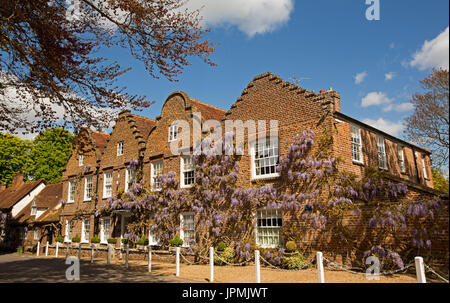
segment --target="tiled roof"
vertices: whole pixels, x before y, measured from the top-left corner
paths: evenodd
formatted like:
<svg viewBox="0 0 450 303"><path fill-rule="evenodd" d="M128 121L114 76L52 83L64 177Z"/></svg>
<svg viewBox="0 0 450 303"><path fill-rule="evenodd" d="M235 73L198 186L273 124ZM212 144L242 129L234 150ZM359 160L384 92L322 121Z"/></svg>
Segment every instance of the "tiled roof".
<svg viewBox="0 0 450 303"><path fill-rule="evenodd" d="M54 221L52 220L47 220L54 217L55 213L58 213L58 217L57 222L59 219L59 210L55 212L55 207L57 207L62 196L63 183L59 183L57 184L50 184L45 187L35 198L37 208L48 208L45 212L38 217L37 222L41 222ZM23 210L16 215L14 219L18 223L30 223L34 221L34 216L31 216L31 208L32 202L30 202Z"/></svg>
<svg viewBox="0 0 450 303"><path fill-rule="evenodd" d="M155 120L137 115L133 114L132 113L132 118L136 121L136 125L144 140L146 140L151 130L155 125Z"/></svg>
<svg viewBox="0 0 450 303"><path fill-rule="evenodd" d="M5 209L10 208L13 206L34 189L41 183L44 182L44 178L36 181L25 183L19 187L18 188L14 188L10 187L0 192L0 209Z"/></svg>
<svg viewBox="0 0 450 303"><path fill-rule="evenodd" d="M93 140L95 141L95 146L99 151L101 153L103 151L107 144L107 141L110 136L109 134L102 132L95 131L91 130Z"/></svg>
<svg viewBox="0 0 450 303"><path fill-rule="evenodd" d="M192 104L194 108L193 111L197 111L202 113L202 119L207 120L213 119L216 120L221 121L226 111L220 108L199 101L194 99L190 98Z"/></svg>
<svg viewBox="0 0 450 303"><path fill-rule="evenodd" d="M37 220L37 222L41 223L46 222L58 222L60 218L59 219L62 209L63 208L59 207L57 208L50 209L43 213Z"/></svg>

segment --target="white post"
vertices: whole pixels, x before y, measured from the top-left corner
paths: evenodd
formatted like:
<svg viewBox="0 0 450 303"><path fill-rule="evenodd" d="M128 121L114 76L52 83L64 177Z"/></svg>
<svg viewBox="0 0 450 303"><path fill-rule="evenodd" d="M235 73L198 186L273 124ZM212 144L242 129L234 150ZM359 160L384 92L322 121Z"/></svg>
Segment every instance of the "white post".
<svg viewBox="0 0 450 303"><path fill-rule="evenodd" d="M255 250L255 269L256 279L256 283L261 283L260 276L260 254L259 250Z"/></svg>
<svg viewBox="0 0 450 303"><path fill-rule="evenodd" d="M151 246L149 243L148 248L148 272L151 272L152 255L151 250Z"/></svg>
<svg viewBox="0 0 450 303"><path fill-rule="evenodd" d="M108 244L107 259L107 265L110 265L110 250L111 246L112 245Z"/></svg>
<svg viewBox="0 0 450 303"><path fill-rule="evenodd" d="M417 279L417 283L426 283L426 280L424 266L423 258L421 257L415 257L415 263Z"/></svg>
<svg viewBox="0 0 450 303"><path fill-rule="evenodd" d="M45 255L48 256L48 249L49 243L47 240L46 245Z"/></svg>
<svg viewBox="0 0 450 303"><path fill-rule="evenodd" d="M56 242L56 246L55 253L56 258L58 258L59 243L60 242Z"/></svg>
<svg viewBox="0 0 450 303"><path fill-rule="evenodd" d="M317 252L316 257L317 266L318 272L318 282L321 283L325 283L324 276L323 259L323 257L322 252Z"/></svg>
<svg viewBox="0 0 450 303"><path fill-rule="evenodd" d="M81 257L81 242L79 243L78 252L78 258L80 261Z"/></svg>
<svg viewBox="0 0 450 303"><path fill-rule="evenodd" d="M40 242L38 242L37 245L37 249L36 256L39 256L40 246Z"/></svg>
<svg viewBox="0 0 450 303"><path fill-rule="evenodd" d="M180 276L180 247L176 247L176 276Z"/></svg>
<svg viewBox="0 0 450 303"><path fill-rule="evenodd" d="M94 245L95 244L91 243L91 263L93 263L94 257Z"/></svg>
<svg viewBox="0 0 450 303"><path fill-rule="evenodd" d="M214 280L214 248L212 247L210 247L210 279L209 277L210 282L213 282Z"/></svg>
<svg viewBox="0 0 450 303"><path fill-rule="evenodd" d="M69 246L67 242L66 245L66 260L69 254Z"/></svg>
<svg viewBox="0 0 450 303"><path fill-rule="evenodd" d="M128 270L129 264L129 245L127 242L126 247L126 267Z"/></svg>

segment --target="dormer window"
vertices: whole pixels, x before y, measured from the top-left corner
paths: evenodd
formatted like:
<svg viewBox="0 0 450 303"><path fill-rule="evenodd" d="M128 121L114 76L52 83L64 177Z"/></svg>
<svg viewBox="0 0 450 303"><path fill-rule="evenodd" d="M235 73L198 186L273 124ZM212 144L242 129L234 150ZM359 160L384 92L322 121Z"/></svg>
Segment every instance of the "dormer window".
<svg viewBox="0 0 450 303"><path fill-rule="evenodd" d="M169 127L168 140L169 142L177 140L178 136L178 125L175 123Z"/></svg>
<svg viewBox="0 0 450 303"><path fill-rule="evenodd" d="M31 208L31 215L34 216L37 214L37 208L35 200L33 200Z"/></svg>
<svg viewBox="0 0 450 303"><path fill-rule="evenodd" d="M124 151L124 143L125 142L121 141L117 143L117 156L119 156L123 155Z"/></svg>
<svg viewBox="0 0 450 303"><path fill-rule="evenodd" d="M79 156L79 166L83 166L84 164L84 155L82 154L80 155Z"/></svg>

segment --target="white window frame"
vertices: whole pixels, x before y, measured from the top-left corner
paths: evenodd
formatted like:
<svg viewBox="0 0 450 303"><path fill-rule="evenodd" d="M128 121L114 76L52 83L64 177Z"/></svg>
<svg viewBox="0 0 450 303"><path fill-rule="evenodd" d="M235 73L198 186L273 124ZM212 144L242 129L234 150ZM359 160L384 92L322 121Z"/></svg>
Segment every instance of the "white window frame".
<svg viewBox="0 0 450 303"><path fill-rule="evenodd" d="M154 191L159 191L162 189L161 184L161 182L158 182L156 179L158 176L162 174L163 168L163 160L159 160L151 163L151 181L150 179L151 185L151 189Z"/></svg>
<svg viewBox="0 0 450 303"><path fill-rule="evenodd" d="M136 182L137 174L137 168L133 166L134 167L128 167L125 172L125 187L124 191L127 192L132 185ZM129 182L129 179L132 171L133 171L134 177L132 182Z"/></svg>
<svg viewBox="0 0 450 303"><path fill-rule="evenodd" d="M275 170L279 162L280 151L279 144L279 137L265 137L267 138L258 139L250 143L251 155L251 180L279 177L280 173ZM264 168L270 167L269 168L273 167L273 172L261 174L257 174L257 161L264 161L262 162L270 161L268 166L264 166ZM266 141L265 146L261 151L264 153L269 152L268 156L256 158L256 153L257 143L261 142ZM269 148L267 148L267 139L270 143ZM270 163L270 162L276 161L272 164Z"/></svg>
<svg viewBox="0 0 450 303"><path fill-rule="evenodd" d="M85 176L85 180L84 197L84 201L90 201L92 199L93 191L93 176L87 176L86 178ZM90 196L88 196L88 180L90 180Z"/></svg>
<svg viewBox="0 0 450 303"><path fill-rule="evenodd" d="M67 219L66 218L65 229L65 237L64 242L69 242L70 244L72 238L72 234L73 222L71 220Z"/></svg>
<svg viewBox="0 0 450 303"><path fill-rule="evenodd" d="M358 126L354 124L350 124L351 141L352 155L352 161L357 162L362 164L364 163L362 149L362 145L361 128ZM356 158L357 155L359 159Z"/></svg>
<svg viewBox="0 0 450 303"><path fill-rule="evenodd" d="M426 155L422 154L422 161L423 171L423 175L425 179L428 179L428 174L425 161L425 156Z"/></svg>
<svg viewBox="0 0 450 303"><path fill-rule="evenodd" d="M173 124L169 126L168 131L168 140L169 142L176 141L178 138L178 125L177 123L173 123Z"/></svg>
<svg viewBox="0 0 450 303"><path fill-rule="evenodd" d="M68 199L67 203L74 203L75 198L76 180L70 180L68 184ZM71 195L72 194L74 195Z"/></svg>
<svg viewBox="0 0 450 303"><path fill-rule="evenodd" d="M84 154L80 154L79 157L79 165L80 167L84 165Z"/></svg>
<svg viewBox="0 0 450 303"><path fill-rule="evenodd" d="M195 213L193 212L184 212L180 214L180 237L183 241L182 247L189 247L189 240L194 239L195 239L196 234L195 229ZM192 216L192 223L193 229L189 229L188 232L188 233L192 233L191 237L188 237L188 239L185 238L187 238L185 234L187 232L184 230L184 226L186 219L184 218L188 216Z"/></svg>
<svg viewBox="0 0 450 303"><path fill-rule="evenodd" d="M103 184L103 198L108 198L112 196L113 182L113 171L108 172L104 173Z"/></svg>
<svg viewBox="0 0 450 303"><path fill-rule="evenodd" d="M37 212L37 209L36 202L34 199L31 206L31 216L36 216Z"/></svg>
<svg viewBox="0 0 450 303"><path fill-rule="evenodd" d="M120 156L124 154L124 141L122 140L123 141L119 141L117 144L117 156Z"/></svg>
<svg viewBox="0 0 450 303"><path fill-rule="evenodd" d="M382 169L386 170L388 169L386 153L385 144L385 139L383 136L379 135L377 135L377 144L378 158L379 168Z"/></svg>
<svg viewBox="0 0 450 303"><path fill-rule="evenodd" d="M406 173L406 166L404 154L404 146L399 144L398 146L397 144L397 150L399 165L400 169L400 173Z"/></svg>
<svg viewBox="0 0 450 303"><path fill-rule="evenodd" d="M189 188L193 186L195 182L195 166L194 157L191 155L180 156L180 188ZM191 172L193 173L193 177L189 177L188 179L192 179L192 183L188 184L185 184L186 180L185 175L185 173L189 173ZM185 169L185 161L188 160L193 162L190 164L194 167L191 169Z"/></svg>
<svg viewBox="0 0 450 303"><path fill-rule="evenodd" d="M101 217L100 235L101 239L101 243L105 244L109 244L108 243L107 241L110 236L111 228L111 218L109 217L103 217L102 219ZM108 223L108 231L109 232L105 233L105 225L106 220Z"/></svg>
<svg viewBox="0 0 450 303"><path fill-rule="evenodd" d="M36 227L36 229L34 229L34 234L33 239L35 240L39 240L39 231Z"/></svg>
<svg viewBox="0 0 450 303"><path fill-rule="evenodd" d="M281 238L283 223L283 213L281 209L276 209L264 208L262 209L258 209L255 214L255 237L256 245L262 248L274 248L279 247L282 243L282 236ZM272 242L262 240L262 237L267 237L268 240L271 237L277 239L276 243L262 243L265 242ZM269 236L268 232L270 231L276 233ZM270 227L267 223L269 222L268 219L270 219ZM259 220L261 220L261 226L259 226L260 224ZM275 219L275 226L273 225L274 221ZM263 222L262 220L267 220ZM264 224L265 222L265 226L262 226ZM280 219L281 221L281 226L280 223Z"/></svg>
<svg viewBox="0 0 450 303"><path fill-rule="evenodd" d="M90 218L86 218L82 220L82 224L81 241L83 243L89 243L90 227ZM86 236L86 227L87 229L87 239ZM86 223L87 221L87 225Z"/></svg>

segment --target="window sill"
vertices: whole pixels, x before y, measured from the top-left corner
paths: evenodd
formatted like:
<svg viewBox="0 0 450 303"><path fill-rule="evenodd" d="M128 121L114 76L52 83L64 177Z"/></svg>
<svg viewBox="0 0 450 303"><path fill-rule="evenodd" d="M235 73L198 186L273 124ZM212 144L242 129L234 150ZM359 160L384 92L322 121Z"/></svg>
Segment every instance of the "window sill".
<svg viewBox="0 0 450 303"><path fill-rule="evenodd" d="M254 182L260 180L271 180L275 179L280 178L280 174L271 174L273 175L268 175L257 177L252 176L252 177L250 181Z"/></svg>
<svg viewBox="0 0 450 303"><path fill-rule="evenodd" d="M84 199L86 200L83 200L83 202L89 202L93 200L91 199L87 199L89 200Z"/></svg>
<svg viewBox="0 0 450 303"><path fill-rule="evenodd" d="M352 159L352 164L362 166L364 166L364 162L353 160Z"/></svg>
<svg viewBox="0 0 450 303"><path fill-rule="evenodd" d="M180 188L183 189L187 189L193 187L193 183L192 185L180 185Z"/></svg>

